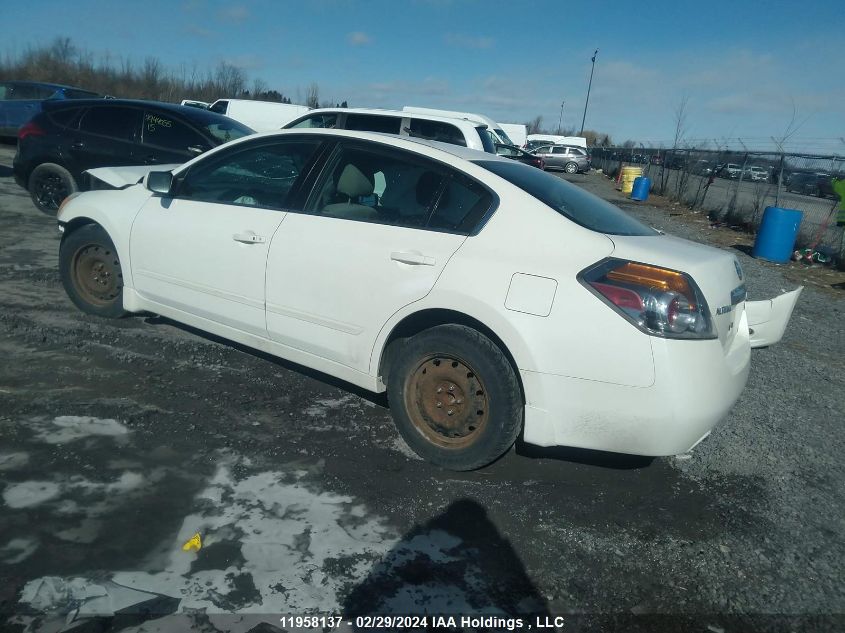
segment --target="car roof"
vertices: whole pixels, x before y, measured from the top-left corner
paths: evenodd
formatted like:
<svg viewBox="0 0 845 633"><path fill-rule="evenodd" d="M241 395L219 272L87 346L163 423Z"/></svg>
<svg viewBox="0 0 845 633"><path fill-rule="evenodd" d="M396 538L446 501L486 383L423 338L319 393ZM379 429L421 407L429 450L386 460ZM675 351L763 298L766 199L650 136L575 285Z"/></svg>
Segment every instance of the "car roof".
<svg viewBox="0 0 845 633"><path fill-rule="evenodd" d="M58 89L65 89L82 90L80 91L95 93L95 91L67 85L48 82L44 82L25 80L5 80L0 82L6 84L12 84L34 86L40 86Z"/></svg>
<svg viewBox="0 0 845 633"><path fill-rule="evenodd" d="M382 116L395 116L405 118L413 118L460 124L470 126L474 128L488 126L484 123L463 118L458 118L432 114L398 110L369 108L346 108L336 107L334 108L323 108L311 110L297 119L322 113L337 113L368 114Z"/></svg>
<svg viewBox="0 0 845 633"><path fill-rule="evenodd" d="M389 141L394 145L414 151L417 146L428 147L461 159L474 162L481 161L499 160L505 162L512 162L508 158L458 145L443 142L384 133L328 128L292 128L254 134L231 141L228 145L245 142L251 139L264 138L272 138L277 136L298 135L321 135L348 138L357 138L379 142Z"/></svg>

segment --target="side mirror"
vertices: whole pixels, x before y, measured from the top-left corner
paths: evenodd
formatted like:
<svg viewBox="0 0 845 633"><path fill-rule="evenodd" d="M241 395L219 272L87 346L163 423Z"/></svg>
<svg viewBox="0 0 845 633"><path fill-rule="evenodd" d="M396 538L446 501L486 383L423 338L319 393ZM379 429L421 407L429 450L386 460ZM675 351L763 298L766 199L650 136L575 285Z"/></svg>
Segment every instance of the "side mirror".
<svg viewBox="0 0 845 633"><path fill-rule="evenodd" d="M166 195L170 193L173 181L173 174L169 171L151 171L144 177L144 184L146 188L152 192Z"/></svg>

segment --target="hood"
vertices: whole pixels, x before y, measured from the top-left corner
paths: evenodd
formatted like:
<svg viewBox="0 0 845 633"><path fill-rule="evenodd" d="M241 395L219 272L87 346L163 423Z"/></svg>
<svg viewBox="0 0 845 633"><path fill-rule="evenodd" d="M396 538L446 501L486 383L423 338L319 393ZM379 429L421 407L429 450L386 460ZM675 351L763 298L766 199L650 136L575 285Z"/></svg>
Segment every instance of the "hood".
<svg viewBox="0 0 845 633"><path fill-rule="evenodd" d="M172 164L162 165L159 164L155 165L122 166L118 167L104 167L87 170L83 173L90 175L93 178L117 189L122 189L136 184L142 181L145 176L150 172L155 171L171 171L181 165L177 164Z"/></svg>

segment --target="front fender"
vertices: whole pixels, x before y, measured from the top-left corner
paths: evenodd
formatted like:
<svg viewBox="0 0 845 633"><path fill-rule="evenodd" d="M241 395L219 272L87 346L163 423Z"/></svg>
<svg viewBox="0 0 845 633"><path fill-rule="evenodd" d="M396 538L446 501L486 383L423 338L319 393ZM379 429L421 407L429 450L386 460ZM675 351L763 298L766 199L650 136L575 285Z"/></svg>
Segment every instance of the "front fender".
<svg viewBox="0 0 845 633"><path fill-rule="evenodd" d="M774 345L780 341L784 333L796 303L803 289L802 285L795 290L781 295L773 299L760 301L752 301L746 302L746 312L750 334L750 341L752 349Z"/></svg>
<svg viewBox="0 0 845 633"><path fill-rule="evenodd" d="M58 213L57 218L59 224L64 226L73 225L75 219L98 224L106 231L116 248L121 264L124 286L130 288L134 288L129 244L132 224L138 212L151 195L149 191L138 185L122 190L98 190L81 193L65 204Z"/></svg>

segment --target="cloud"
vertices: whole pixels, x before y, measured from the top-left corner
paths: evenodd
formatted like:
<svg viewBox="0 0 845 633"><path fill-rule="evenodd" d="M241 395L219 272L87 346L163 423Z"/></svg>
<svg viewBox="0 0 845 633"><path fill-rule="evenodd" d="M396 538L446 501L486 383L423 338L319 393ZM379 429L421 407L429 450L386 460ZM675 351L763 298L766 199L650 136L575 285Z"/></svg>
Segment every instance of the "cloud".
<svg viewBox="0 0 845 633"><path fill-rule="evenodd" d="M223 22L228 22L241 23L250 17L250 12L244 5L231 5L222 9L218 13L218 19Z"/></svg>
<svg viewBox="0 0 845 633"><path fill-rule="evenodd" d="M228 64L236 67L242 70L257 70L265 67L265 61L263 57L249 54L244 54L225 58L223 61Z"/></svg>
<svg viewBox="0 0 845 633"><path fill-rule="evenodd" d="M190 24L185 27L186 32L197 37L208 38L215 36L216 34L212 31L202 27L196 24Z"/></svg>
<svg viewBox="0 0 845 633"><path fill-rule="evenodd" d="M355 46L360 46L369 45L372 41L371 37L367 34L363 32L359 31L348 33L347 37L347 41L350 45Z"/></svg>
<svg viewBox="0 0 845 633"><path fill-rule="evenodd" d="M495 43L494 39L490 37L478 36L470 36L462 34L448 33L444 36L444 40L448 45L462 48L475 49L489 49L493 47Z"/></svg>

